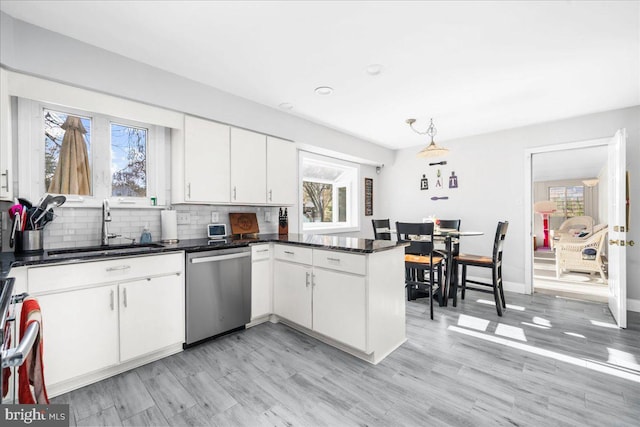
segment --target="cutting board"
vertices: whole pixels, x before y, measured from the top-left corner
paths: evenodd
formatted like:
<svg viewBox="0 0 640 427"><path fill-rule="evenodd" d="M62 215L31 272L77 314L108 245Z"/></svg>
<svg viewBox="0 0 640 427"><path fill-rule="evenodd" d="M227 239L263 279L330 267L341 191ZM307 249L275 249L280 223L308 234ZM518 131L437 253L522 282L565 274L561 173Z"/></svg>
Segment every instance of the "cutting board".
<svg viewBox="0 0 640 427"><path fill-rule="evenodd" d="M231 228L231 233L235 235L239 234L241 235L248 234L259 233L259 228L257 220L256 213L229 213L230 224Z"/></svg>

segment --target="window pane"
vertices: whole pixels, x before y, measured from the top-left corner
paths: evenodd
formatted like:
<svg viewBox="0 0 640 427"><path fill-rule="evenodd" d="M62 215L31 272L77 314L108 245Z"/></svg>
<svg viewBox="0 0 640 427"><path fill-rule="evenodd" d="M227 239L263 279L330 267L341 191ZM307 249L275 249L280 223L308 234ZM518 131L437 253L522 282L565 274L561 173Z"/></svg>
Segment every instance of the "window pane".
<svg viewBox="0 0 640 427"><path fill-rule="evenodd" d="M303 181L303 207L304 221L307 222L332 222L333 213L332 202L332 198L333 186L330 184L307 181Z"/></svg>
<svg viewBox="0 0 640 427"><path fill-rule="evenodd" d="M92 127L90 118L76 116L53 110L44 109L45 163L45 187L50 193L92 195L91 176L91 157L90 152ZM65 154L61 157L63 145Z"/></svg>
<svg viewBox="0 0 640 427"><path fill-rule="evenodd" d="M338 222L347 222L347 187L339 187L338 190Z"/></svg>
<svg viewBox="0 0 640 427"><path fill-rule="evenodd" d="M146 197L147 193L147 129L139 128L117 124L111 124L111 148L112 196L125 197Z"/></svg>
<svg viewBox="0 0 640 427"><path fill-rule="evenodd" d="M555 202L556 206L556 212L552 213L552 217L553 216L565 217L565 187L549 187L549 200Z"/></svg>
<svg viewBox="0 0 640 427"><path fill-rule="evenodd" d="M568 218L576 216L580 216L584 215L584 186L570 186L566 188L566 196L567 216Z"/></svg>

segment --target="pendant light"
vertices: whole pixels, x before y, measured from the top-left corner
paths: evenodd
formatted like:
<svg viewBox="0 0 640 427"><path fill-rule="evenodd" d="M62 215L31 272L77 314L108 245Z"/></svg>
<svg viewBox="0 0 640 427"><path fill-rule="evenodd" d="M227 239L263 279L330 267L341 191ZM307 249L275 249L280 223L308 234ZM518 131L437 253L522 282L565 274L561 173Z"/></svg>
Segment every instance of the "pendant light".
<svg viewBox="0 0 640 427"><path fill-rule="evenodd" d="M413 124L416 122L416 119L407 119L406 122L411 128L415 132L421 135L428 135L431 137L431 141L429 145L420 151L417 155L417 157L435 157L442 156L448 154L449 150L443 147L436 145L434 141L434 136L438 133L435 127L432 119L430 119L430 126L424 133L414 128Z"/></svg>

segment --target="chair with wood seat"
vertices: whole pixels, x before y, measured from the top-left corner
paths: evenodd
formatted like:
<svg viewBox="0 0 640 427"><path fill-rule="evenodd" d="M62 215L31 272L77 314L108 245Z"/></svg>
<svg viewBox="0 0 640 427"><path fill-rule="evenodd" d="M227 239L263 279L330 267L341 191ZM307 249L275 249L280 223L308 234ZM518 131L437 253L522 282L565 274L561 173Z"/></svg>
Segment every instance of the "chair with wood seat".
<svg viewBox="0 0 640 427"><path fill-rule="evenodd" d="M391 240L390 221L389 219L372 219L372 222L374 234L374 240Z"/></svg>
<svg viewBox="0 0 640 427"><path fill-rule="evenodd" d="M433 319L433 299L434 287L442 285L442 271L443 257L434 254L433 237L434 223L408 223L396 222L396 229L398 242L408 242L409 246L405 247L405 281L407 289L407 297L410 301L415 299L414 293L427 291L430 304L430 318ZM440 305L442 305L442 296L443 292L440 292Z"/></svg>
<svg viewBox="0 0 640 427"><path fill-rule="evenodd" d="M504 241L508 227L508 221L498 223L495 236L492 256L488 256L464 254L459 254L456 258L457 263L462 266L461 285L461 297L464 301L467 283L491 287L491 290L474 287L469 287L469 289L485 292L493 293L497 312L499 316L502 316L503 311L506 307L503 290L502 269L503 249ZM492 272L492 279L491 283L483 282L467 279L467 266L476 267L491 268ZM457 298L457 291L453 298Z"/></svg>

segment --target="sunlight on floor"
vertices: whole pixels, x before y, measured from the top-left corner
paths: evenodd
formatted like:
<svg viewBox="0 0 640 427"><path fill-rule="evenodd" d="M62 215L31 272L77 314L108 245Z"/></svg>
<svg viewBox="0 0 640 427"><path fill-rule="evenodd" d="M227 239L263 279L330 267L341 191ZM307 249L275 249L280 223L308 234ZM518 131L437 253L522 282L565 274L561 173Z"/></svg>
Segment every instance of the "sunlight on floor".
<svg viewBox="0 0 640 427"><path fill-rule="evenodd" d="M461 314L458 319L458 325L464 327L481 331L486 331L490 321L488 320L472 316Z"/></svg>
<svg viewBox="0 0 640 427"><path fill-rule="evenodd" d="M514 305L507 303L506 306L509 309L511 309L519 311L525 311L525 307ZM493 301L482 299L478 299L476 302L483 304L495 306L495 302Z"/></svg>
<svg viewBox="0 0 640 427"><path fill-rule="evenodd" d="M521 328L503 324L499 323L496 328L495 333L497 335L503 336L509 338L515 339L526 342L527 340L523 329Z"/></svg>
<svg viewBox="0 0 640 427"><path fill-rule="evenodd" d="M591 324L597 326L608 328L617 329L619 329L619 327L615 324L598 321L592 320L590 320Z"/></svg>
<svg viewBox="0 0 640 427"><path fill-rule="evenodd" d="M604 362L600 362L589 359L584 359L567 355L557 352L543 349L530 345L487 334L450 325L448 330L484 340L534 354L588 369L635 382L640 384L640 375L634 372L630 372L625 368L608 365Z"/></svg>
<svg viewBox="0 0 640 427"><path fill-rule="evenodd" d="M546 329L544 330L552 329L549 327L540 325L527 322L521 322L521 324L534 327L541 329Z"/></svg>
<svg viewBox="0 0 640 427"><path fill-rule="evenodd" d="M546 319L536 316L534 316L532 320L537 325L545 326L550 328L552 326L550 321Z"/></svg>
<svg viewBox="0 0 640 427"><path fill-rule="evenodd" d="M635 355L627 352L611 348L607 348L609 355L607 362L615 365L624 367L640 372L640 365L637 360Z"/></svg>
<svg viewBox="0 0 640 427"><path fill-rule="evenodd" d="M582 338L586 339L586 337L584 335L576 333L570 332L563 332L564 334L575 337L580 338Z"/></svg>

